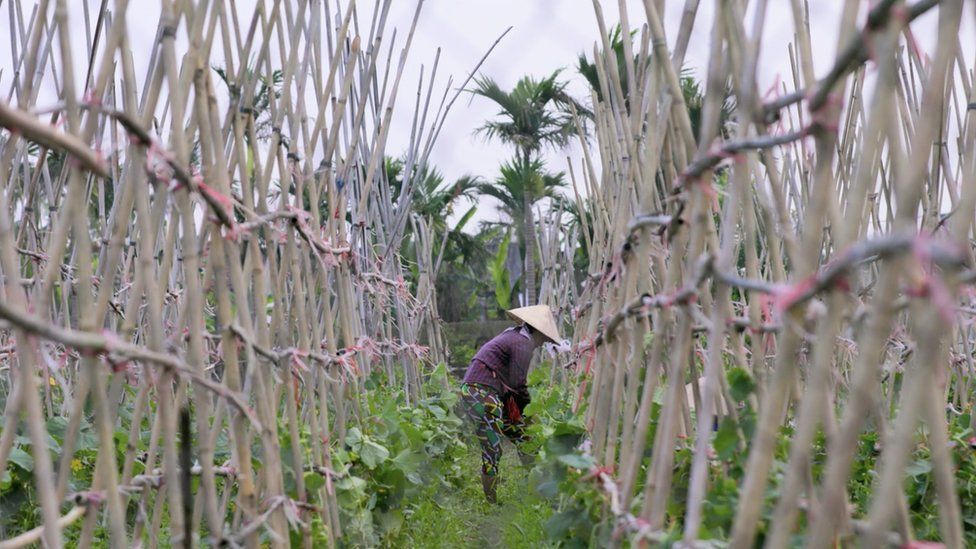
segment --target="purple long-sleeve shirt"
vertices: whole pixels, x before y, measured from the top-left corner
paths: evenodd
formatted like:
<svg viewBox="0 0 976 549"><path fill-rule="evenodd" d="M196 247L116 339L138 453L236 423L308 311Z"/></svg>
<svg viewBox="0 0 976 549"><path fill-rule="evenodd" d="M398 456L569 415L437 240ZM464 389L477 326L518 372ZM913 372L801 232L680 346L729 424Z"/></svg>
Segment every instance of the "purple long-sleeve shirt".
<svg viewBox="0 0 976 549"><path fill-rule="evenodd" d="M500 394L504 393L506 389L517 390L525 387L528 373L535 345L533 339L526 328L508 328L482 346L475 355L464 376L464 383L473 383L490 387Z"/></svg>

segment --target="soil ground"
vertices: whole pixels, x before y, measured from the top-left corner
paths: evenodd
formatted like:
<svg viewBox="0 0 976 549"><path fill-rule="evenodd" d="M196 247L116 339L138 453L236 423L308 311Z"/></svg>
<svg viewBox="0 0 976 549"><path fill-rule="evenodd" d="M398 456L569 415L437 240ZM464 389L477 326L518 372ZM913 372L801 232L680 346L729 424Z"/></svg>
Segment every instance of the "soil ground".
<svg viewBox="0 0 976 549"><path fill-rule="evenodd" d="M470 444L463 464L471 473L465 477L461 486L454 488L442 487L432 490L411 507L406 523L408 528L400 540L407 543L401 546L432 548L530 548L550 546L545 541L544 524L551 514L551 507L530 488L528 476L529 470L519 464L514 448L506 444L501 465L501 479L498 488L499 505L490 505L485 501L480 482L480 458L475 447Z"/></svg>

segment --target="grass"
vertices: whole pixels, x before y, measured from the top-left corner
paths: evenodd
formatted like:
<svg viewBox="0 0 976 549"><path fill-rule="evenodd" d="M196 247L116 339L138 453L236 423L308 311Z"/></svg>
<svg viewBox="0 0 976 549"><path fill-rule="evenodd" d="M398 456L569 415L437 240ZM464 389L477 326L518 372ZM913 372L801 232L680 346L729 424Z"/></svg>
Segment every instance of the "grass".
<svg viewBox="0 0 976 549"><path fill-rule="evenodd" d="M498 489L499 505L489 505L484 498L480 482L480 458L474 445L470 444L464 459L464 468L471 473L464 476L459 486L431 488L405 511L407 517L405 529L395 545L426 548L545 547L552 545L546 541L544 525L552 512L549 503L540 497L529 484L529 470L519 464L513 447L506 444L501 466L501 477Z"/></svg>

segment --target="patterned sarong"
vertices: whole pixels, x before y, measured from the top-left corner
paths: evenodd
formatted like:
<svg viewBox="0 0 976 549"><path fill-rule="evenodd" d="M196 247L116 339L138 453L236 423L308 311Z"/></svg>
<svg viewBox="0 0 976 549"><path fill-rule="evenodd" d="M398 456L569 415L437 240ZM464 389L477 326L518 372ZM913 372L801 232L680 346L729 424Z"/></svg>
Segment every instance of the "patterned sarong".
<svg viewBox="0 0 976 549"><path fill-rule="evenodd" d="M492 389L482 385L465 383L461 385L462 402L465 416L474 423L476 435L481 445L482 469L483 474L493 476L498 473L498 463L502 454L502 435L506 436L514 443L521 454L520 444L527 440L524 431L524 421L510 422L505 421L503 410L503 405L498 395Z"/></svg>

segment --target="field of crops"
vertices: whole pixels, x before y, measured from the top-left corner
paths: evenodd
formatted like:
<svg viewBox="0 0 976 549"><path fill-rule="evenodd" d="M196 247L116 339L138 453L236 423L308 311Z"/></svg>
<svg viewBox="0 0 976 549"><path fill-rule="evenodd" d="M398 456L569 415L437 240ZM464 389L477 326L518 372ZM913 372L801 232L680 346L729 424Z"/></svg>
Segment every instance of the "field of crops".
<svg viewBox="0 0 976 549"><path fill-rule="evenodd" d="M975 2L960 0L839 0L830 57L809 23L821 0L599 0L556 3L592 21L592 45L574 65L509 80L483 71L483 63L520 30L477 45L480 58L462 74L443 75L439 55L422 60L411 52L420 20L444 6L416 0L407 19L390 17L393 0L198 0L0 0L0 94L0 545L0 549L35 546L164 547L976 547L976 226ZM538 349L528 379L526 442L503 450L497 505L486 503L477 442L463 415L459 378L479 347L507 326L506 310L539 303L550 306L564 340ZM494 172L447 178L433 163L447 119L465 116L462 102L491 106L493 117L463 120L468 131L505 151ZM775 85L760 86L771 30L792 37ZM707 53L705 67L688 67L688 48ZM403 148L388 145L394 126L410 137ZM582 153L553 162L570 145Z"/></svg>

